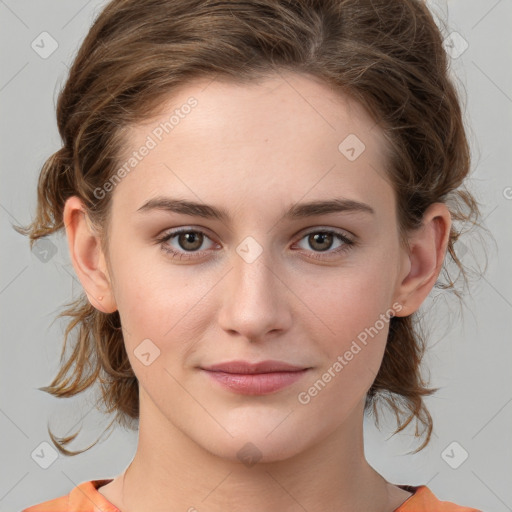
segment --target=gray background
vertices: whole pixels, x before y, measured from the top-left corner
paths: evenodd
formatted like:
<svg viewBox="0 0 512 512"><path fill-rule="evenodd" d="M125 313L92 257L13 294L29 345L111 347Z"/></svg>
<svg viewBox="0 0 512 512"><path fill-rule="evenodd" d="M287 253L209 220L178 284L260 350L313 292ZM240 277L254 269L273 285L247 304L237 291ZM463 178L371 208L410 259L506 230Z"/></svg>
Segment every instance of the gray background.
<svg viewBox="0 0 512 512"><path fill-rule="evenodd" d="M48 419L57 434L73 431L76 425L83 425L82 432L71 448L84 447L95 440L110 421L94 409L93 395L64 400L56 399L36 388L50 383L57 371L65 321L54 319L63 304L82 291L69 259L64 233L51 238L57 250L45 263L41 249L30 252L28 240L11 229L11 223L27 224L35 213L36 181L43 161L60 147L53 105L72 58L104 1L94 0L40 1L0 0L2 58L0 67L1 149L0 228L2 261L0 276L1 331L0 440L0 512L11 512L67 493L82 481L116 476L129 464L136 448L136 433L119 429L85 454L70 458L59 456L46 470L41 467L50 452L39 444L50 441L47 431ZM390 418L382 420L382 433L377 430L371 419L365 420L365 444L368 461L387 479L396 484L428 485L439 498L489 511L504 512L512 509L512 394L510 333L512 325L512 238L509 233L512 209L511 145L512 75L510 52L512 40L512 0L453 0L428 4L448 25L449 33L456 30L468 44L466 51L452 58L452 71L462 92L473 158L471 189L477 194L483 206L484 223L492 232L497 245L486 242L490 262L486 276L475 284L462 315L458 313L457 302L439 295L426 364L430 367L431 385L442 388L426 401L436 425L430 446L414 456L405 454L416 446L412 429L390 438L393 424ZM43 58L30 45L46 30L59 45L52 54ZM470 263L474 249L479 259L478 242L465 241L464 263ZM469 457L455 469L450 466L460 464L462 448ZM461 38L455 40L455 52L463 49ZM444 451L454 441L458 443L453 450ZM46 454L38 459L33 452ZM49 38L44 49L51 49Z"/></svg>

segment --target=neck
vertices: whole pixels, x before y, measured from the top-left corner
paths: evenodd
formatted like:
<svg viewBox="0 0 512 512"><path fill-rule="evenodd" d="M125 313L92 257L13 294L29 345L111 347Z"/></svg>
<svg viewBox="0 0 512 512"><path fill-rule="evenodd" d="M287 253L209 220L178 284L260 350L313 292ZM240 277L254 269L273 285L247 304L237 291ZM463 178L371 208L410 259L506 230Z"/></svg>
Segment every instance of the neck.
<svg viewBox="0 0 512 512"><path fill-rule="evenodd" d="M392 486L368 464L364 456L362 404L337 430L332 432L319 443L291 457L263 463L245 464L236 458L232 460L219 457L204 449L169 422L160 423L160 428L150 428L142 407L139 425L139 441L135 457L122 476L120 507L124 512L147 510L167 512L175 510L219 512L227 510L249 512L277 510L318 512L328 510L344 511L365 510L380 512L391 512L399 503L392 504L392 499L396 500L398 487ZM405 491L399 491L401 502L407 497ZM155 425L154 416L150 424Z"/></svg>

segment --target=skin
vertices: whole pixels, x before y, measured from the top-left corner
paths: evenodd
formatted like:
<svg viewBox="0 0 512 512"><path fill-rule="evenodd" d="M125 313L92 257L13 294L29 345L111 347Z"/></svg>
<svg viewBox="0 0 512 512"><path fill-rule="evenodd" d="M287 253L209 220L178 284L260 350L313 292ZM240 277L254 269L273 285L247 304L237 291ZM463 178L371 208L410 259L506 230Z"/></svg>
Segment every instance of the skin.
<svg viewBox="0 0 512 512"><path fill-rule="evenodd" d="M392 512L412 494L385 480L365 460L363 441L363 402L382 362L389 326L388 322L308 404L299 403L298 394L309 389L365 329L375 325L380 315L394 308L398 317L416 312L434 285L444 260L451 221L447 206L436 202L426 211L422 228L410 234L410 249L405 249L399 241L394 191L385 174L386 139L362 107L313 77L289 73L270 76L262 82L240 85L219 80L191 82L163 104L159 117L130 129L127 135L130 152L142 146L150 131L193 95L199 103L110 193L113 200L108 255L102 251L99 237L88 221L82 202L75 195L66 201L64 218L72 263L92 305L104 312L120 311L127 354L140 386L140 430L136 454L128 469L98 491L124 512L147 510L256 511L284 510L288 511L361 510ZM271 358L311 369L297 382L272 394L260 396L238 395L219 386L197 367L237 359L255 362ZM231 217L227 222L164 211L137 212L138 208L155 196L170 196L225 208ZM336 212L288 221L283 213L295 203L341 197L368 204L375 212ZM159 245L157 238L180 226L206 233L200 246L177 237ZM335 237L316 245L308 234L322 232L323 227L351 237L357 242L339 254L333 252L344 244ZM356 134L367 148L352 162L337 149L348 134ZM263 250L255 261L246 262L235 249L250 235ZM146 367L133 352L148 337L161 353ZM257 448L260 460L249 467L236 453L248 442ZM167 244L192 259L174 258L160 248Z"/></svg>

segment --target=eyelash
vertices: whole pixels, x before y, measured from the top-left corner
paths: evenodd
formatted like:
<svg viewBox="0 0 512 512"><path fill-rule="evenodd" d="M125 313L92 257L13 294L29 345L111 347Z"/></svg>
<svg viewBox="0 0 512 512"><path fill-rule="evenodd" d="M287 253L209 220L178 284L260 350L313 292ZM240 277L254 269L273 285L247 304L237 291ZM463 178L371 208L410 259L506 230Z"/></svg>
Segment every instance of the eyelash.
<svg viewBox="0 0 512 512"><path fill-rule="evenodd" d="M194 256L191 254L197 254L205 251L194 251L189 253L176 251L169 246L167 242L171 239L182 233L198 233L210 239L206 233L200 230L186 228L182 228L167 233L156 240L160 245L162 250L169 254L174 258L182 260L198 259L202 256ZM324 254L337 255L349 251L352 247L356 245L356 242L345 235L330 229L325 229L321 230L316 230L305 233L300 240L305 238L310 235L319 233L332 235L344 244L334 250L328 250L325 252L318 252L307 257L319 260L329 260L332 256L325 257Z"/></svg>

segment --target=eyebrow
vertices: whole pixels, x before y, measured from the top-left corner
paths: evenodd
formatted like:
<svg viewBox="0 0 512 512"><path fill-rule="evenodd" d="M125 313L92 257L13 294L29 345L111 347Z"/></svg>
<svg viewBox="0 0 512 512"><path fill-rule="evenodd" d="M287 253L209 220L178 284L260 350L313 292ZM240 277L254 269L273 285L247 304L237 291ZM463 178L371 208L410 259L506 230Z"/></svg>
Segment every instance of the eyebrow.
<svg viewBox="0 0 512 512"><path fill-rule="evenodd" d="M202 203L193 202L191 201L158 196L149 200L140 207L137 211L142 213L154 210L160 210L205 218L217 219L223 222L229 221L230 217L229 213L225 209ZM284 215L284 219L293 220L331 213L343 212L352 213L360 212L374 214L375 212L373 208L367 204L350 199L340 198L333 198L333 199L294 204Z"/></svg>

